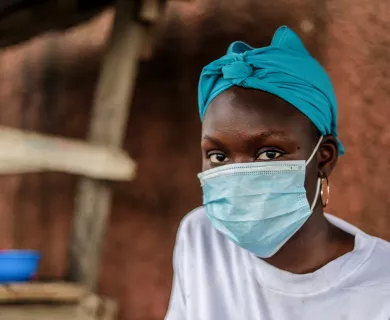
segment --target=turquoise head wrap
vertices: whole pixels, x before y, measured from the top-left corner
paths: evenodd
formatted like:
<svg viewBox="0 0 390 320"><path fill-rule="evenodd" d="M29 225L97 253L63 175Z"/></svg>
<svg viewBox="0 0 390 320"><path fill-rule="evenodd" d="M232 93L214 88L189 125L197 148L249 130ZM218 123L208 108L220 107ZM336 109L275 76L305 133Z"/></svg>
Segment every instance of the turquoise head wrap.
<svg viewBox="0 0 390 320"><path fill-rule="evenodd" d="M270 46L259 48L253 48L242 42L233 42L228 49L227 54L204 67L201 74L198 89L198 100L200 116L203 121L208 105L217 95L234 86L263 90L279 97L293 105L311 120L323 136L330 135L337 137L337 102L331 81L325 70L309 53L298 36L286 26L282 26L275 33ZM339 155L344 154L344 149L339 140Z"/></svg>

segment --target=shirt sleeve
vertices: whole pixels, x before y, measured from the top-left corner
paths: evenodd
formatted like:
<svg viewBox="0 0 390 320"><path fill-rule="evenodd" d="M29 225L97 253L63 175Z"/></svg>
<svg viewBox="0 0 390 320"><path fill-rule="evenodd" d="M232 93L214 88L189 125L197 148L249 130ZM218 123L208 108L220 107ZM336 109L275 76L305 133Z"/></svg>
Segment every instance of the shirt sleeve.
<svg viewBox="0 0 390 320"><path fill-rule="evenodd" d="M186 307L185 294L183 282L183 268L182 268L184 256L183 253L183 248L184 244L181 236L180 227L179 229L176 241L173 258L173 266L174 272L173 281L170 300L168 310L164 320L185 320L186 316L185 307Z"/></svg>

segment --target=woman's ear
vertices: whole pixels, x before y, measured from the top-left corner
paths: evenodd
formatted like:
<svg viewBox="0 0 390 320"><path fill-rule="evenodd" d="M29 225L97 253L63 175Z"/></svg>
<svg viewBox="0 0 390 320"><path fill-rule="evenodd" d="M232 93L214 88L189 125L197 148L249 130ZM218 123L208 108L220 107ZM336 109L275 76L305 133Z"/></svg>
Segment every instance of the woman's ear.
<svg viewBox="0 0 390 320"><path fill-rule="evenodd" d="M339 150L338 149L338 145L337 141L333 135L329 135L324 137L322 142L319 148L318 155L318 163L320 175L321 178L328 177L330 176L337 163Z"/></svg>

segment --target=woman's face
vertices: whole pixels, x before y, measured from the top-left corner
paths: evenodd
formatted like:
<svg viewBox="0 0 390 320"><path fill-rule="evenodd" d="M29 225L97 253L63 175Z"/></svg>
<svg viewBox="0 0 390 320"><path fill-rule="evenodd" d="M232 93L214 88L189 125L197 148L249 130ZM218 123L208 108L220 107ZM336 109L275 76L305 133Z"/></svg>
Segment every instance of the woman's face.
<svg viewBox="0 0 390 320"><path fill-rule="evenodd" d="M201 142L203 165L203 170L205 170L227 164L261 161L308 160L321 136L309 118L287 102L271 94L258 90L233 87L216 97L210 104L205 115L202 127L202 138ZM309 201L314 198L318 176L329 175L337 160L337 143L333 137L326 137L319 151L319 156L315 156L307 168L305 185Z"/></svg>

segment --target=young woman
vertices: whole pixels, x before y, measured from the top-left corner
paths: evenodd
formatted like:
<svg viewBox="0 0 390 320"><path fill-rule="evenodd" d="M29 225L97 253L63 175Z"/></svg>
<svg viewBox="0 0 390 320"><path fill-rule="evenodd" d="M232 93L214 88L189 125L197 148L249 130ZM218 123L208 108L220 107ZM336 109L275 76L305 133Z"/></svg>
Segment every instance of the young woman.
<svg viewBox="0 0 390 320"><path fill-rule="evenodd" d="M337 137L337 105L330 79L318 62L311 57L296 34L285 26L276 31L271 46L255 49L241 42L232 43L226 55L203 68L199 84L199 104L202 126L203 171L199 176L203 190L203 207L196 209L184 218L178 232L174 258L174 280L170 304L166 320L334 320L338 319L365 320L390 320L390 243L366 234L345 221L323 212L329 200L328 179L344 150Z"/></svg>

